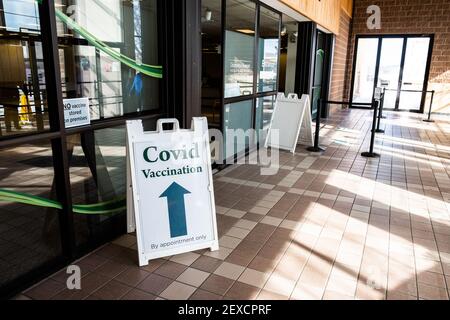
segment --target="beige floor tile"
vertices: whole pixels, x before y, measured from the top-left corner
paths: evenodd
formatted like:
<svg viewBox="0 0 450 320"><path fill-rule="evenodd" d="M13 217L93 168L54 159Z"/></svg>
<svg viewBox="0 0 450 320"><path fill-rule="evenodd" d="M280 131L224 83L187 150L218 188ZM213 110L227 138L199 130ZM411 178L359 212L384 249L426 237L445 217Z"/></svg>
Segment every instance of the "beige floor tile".
<svg viewBox="0 0 450 320"><path fill-rule="evenodd" d="M234 237L226 236L224 236L220 238L219 241L220 246L222 246L231 249L235 249L239 244L242 240L242 239Z"/></svg>
<svg viewBox="0 0 450 320"><path fill-rule="evenodd" d="M331 291L345 295L353 297L355 294L357 285L357 281L353 279L336 277L330 277L327 284L326 291Z"/></svg>
<svg viewBox="0 0 450 320"><path fill-rule="evenodd" d="M242 218L246 213L245 211L233 209L228 210L225 214L225 215L237 218Z"/></svg>
<svg viewBox="0 0 450 320"><path fill-rule="evenodd" d="M270 276L270 277L264 287L264 289L281 295L287 296L289 297L292 293L295 287L296 281L284 276L275 273Z"/></svg>
<svg viewBox="0 0 450 320"><path fill-rule="evenodd" d="M202 271L192 268L187 268L177 279L177 281L196 287L198 287L209 277L210 273Z"/></svg>
<svg viewBox="0 0 450 320"><path fill-rule="evenodd" d="M270 210L269 208L262 207L256 206L254 207L248 212L262 215L266 215Z"/></svg>
<svg viewBox="0 0 450 320"><path fill-rule="evenodd" d="M250 232L249 230L235 227L232 227L226 234L227 236L234 237L241 239L245 238L248 234Z"/></svg>
<svg viewBox="0 0 450 320"><path fill-rule="evenodd" d="M289 296L285 296L269 291L262 289L257 298L257 300L288 300L289 298Z"/></svg>
<svg viewBox="0 0 450 320"><path fill-rule="evenodd" d="M417 297L406 294L402 292L390 291L388 291L387 294L387 300L417 300Z"/></svg>
<svg viewBox="0 0 450 320"><path fill-rule="evenodd" d="M232 251L233 250L228 248L222 247L220 247L219 250L213 251L208 251L203 254L205 255L214 258L220 259L221 260L225 260Z"/></svg>
<svg viewBox="0 0 450 320"><path fill-rule="evenodd" d="M298 300L318 300L322 299L324 293L324 289L320 287L315 287L311 285L297 284L291 296L291 299Z"/></svg>
<svg viewBox="0 0 450 320"><path fill-rule="evenodd" d="M179 255L175 255L170 258L170 262L171 261L188 266L189 266L196 260L200 257L200 255L196 253L190 252L186 253L180 254Z"/></svg>
<svg viewBox="0 0 450 320"><path fill-rule="evenodd" d="M258 271L253 269L247 268L243 272L238 279L239 282L241 282L260 288L262 288L266 282L270 275L270 273L266 273Z"/></svg>
<svg viewBox="0 0 450 320"><path fill-rule="evenodd" d="M337 292L329 290L326 290L323 296L323 300L354 300L354 296L350 296L340 293L342 292Z"/></svg>
<svg viewBox="0 0 450 320"><path fill-rule="evenodd" d="M384 300L386 297L385 290L384 288L380 288L378 289L371 286L366 283L360 282L358 282L355 297L358 300Z"/></svg>
<svg viewBox="0 0 450 320"><path fill-rule="evenodd" d="M279 226L280 228L284 228L292 230L298 230L300 228L301 224L302 223L295 221L286 219L284 220L283 220Z"/></svg>
<svg viewBox="0 0 450 320"><path fill-rule="evenodd" d="M214 274L225 277L230 279L237 280L242 273L245 269L245 267L238 265L226 262L223 262L214 272Z"/></svg>
<svg viewBox="0 0 450 320"><path fill-rule="evenodd" d="M162 298L170 300L187 300L196 290L196 288L176 281L175 281L167 287L160 295Z"/></svg>
<svg viewBox="0 0 450 320"><path fill-rule="evenodd" d="M449 299L448 292L446 289L432 286L426 284L420 283L418 283L419 298L429 300L447 300Z"/></svg>
<svg viewBox="0 0 450 320"><path fill-rule="evenodd" d="M239 222L238 220L234 226L240 228L250 230L252 230L257 224L256 222L244 219L240 219Z"/></svg>
<svg viewBox="0 0 450 320"><path fill-rule="evenodd" d="M423 272L419 272L417 276L417 279L418 283L422 283L428 285L441 288L446 288L445 278L442 274L430 272L429 271L425 271Z"/></svg>
<svg viewBox="0 0 450 320"><path fill-rule="evenodd" d="M263 218L260 223L271 225L278 227L281 223L283 221L282 219L269 216L267 216Z"/></svg>

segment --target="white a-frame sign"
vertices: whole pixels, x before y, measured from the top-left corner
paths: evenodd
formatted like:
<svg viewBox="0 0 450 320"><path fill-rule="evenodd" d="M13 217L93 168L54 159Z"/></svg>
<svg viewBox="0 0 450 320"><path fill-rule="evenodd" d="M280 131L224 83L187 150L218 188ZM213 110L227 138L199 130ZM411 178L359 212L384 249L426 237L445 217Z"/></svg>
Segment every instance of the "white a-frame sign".
<svg viewBox="0 0 450 320"><path fill-rule="evenodd" d="M144 132L141 120L127 121L127 139L128 187L127 200L128 232L136 231L140 267L147 264L152 259L208 248L215 250L219 250L210 153L208 127L206 118L193 118L191 130L181 130L177 119L165 119L157 121L157 131ZM162 129L165 123L173 124L173 129L169 130Z"/></svg>
<svg viewBox="0 0 450 320"><path fill-rule="evenodd" d="M299 143L310 146L313 146L312 124L310 102L309 95L302 95L300 100L296 94L289 94L287 98L283 93L279 93L277 98L265 144L265 147L271 147L290 151L294 154L297 144ZM271 130L278 130L279 134L279 141L271 141Z"/></svg>

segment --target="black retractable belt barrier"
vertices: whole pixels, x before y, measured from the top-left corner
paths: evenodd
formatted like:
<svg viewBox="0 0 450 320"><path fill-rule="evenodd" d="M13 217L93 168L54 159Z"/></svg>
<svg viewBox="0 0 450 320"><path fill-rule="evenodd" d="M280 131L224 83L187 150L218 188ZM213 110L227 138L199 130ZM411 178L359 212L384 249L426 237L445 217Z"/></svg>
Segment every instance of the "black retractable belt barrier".
<svg viewBox="0 0 450 320"><path fill-rule="evenodd" d="M307 150L311 152L320 152L325 151L325 149L320 147L319 143L320 131L320 123L322 111L322 107L323 101L320 99L318 102L318 106L316 116L316 124L314 142L314 146L309 147L305 150Z"/></svg>
<svg viewBox="0 0 450 320"><path fill-rule="evenodd" d="M429 110L428 114L428 118L423 120L425 122L431 122L429 123L435 122L435 121L431 119L431 114L433 102L435 91L433 91L435 90L431 91L431 98Z"/></svg>
<svg viewBox="0 0 450 320"><path fill-rule="evenodd" d="M370 158L379 157L380 155L376 153L374 153L374 146L375 140L376 126L378 109L380 102L380 101L373 100L372 102L373 106L373 120L371 134L370 148L369 152L362 152L361 156Z"/></svg>

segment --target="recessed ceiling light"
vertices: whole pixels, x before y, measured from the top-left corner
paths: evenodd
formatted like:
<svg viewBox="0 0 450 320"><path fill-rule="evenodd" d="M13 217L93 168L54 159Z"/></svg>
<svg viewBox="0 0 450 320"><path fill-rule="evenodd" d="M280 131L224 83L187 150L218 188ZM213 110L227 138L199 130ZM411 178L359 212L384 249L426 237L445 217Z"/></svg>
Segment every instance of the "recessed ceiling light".
<svg viewBox="0 0 450 320"><path fill-rule="evenodd" d="M247 34L253 34L255 33L254 30L248 29L236 29L235 31Z"/></svg>

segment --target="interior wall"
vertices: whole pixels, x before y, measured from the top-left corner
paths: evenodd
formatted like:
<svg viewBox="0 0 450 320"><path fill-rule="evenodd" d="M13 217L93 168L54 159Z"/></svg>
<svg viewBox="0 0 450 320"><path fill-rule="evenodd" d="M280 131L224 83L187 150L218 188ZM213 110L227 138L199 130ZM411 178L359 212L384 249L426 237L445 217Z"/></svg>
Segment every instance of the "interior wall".
<svg viewBox="0 0 450 320"><path fill-rule="evenodd" d="M335 39L335 43L333 60L331 80L330 89L329 100L332 101L341 102L345 101L345 85L347 65L347 59L349 40L350 31L351 19L346 12L342 8L340 16L340 22L339 33ZM335 107L339 105L333 105ZM332 111L332 108L329 109Z"/></svg>

